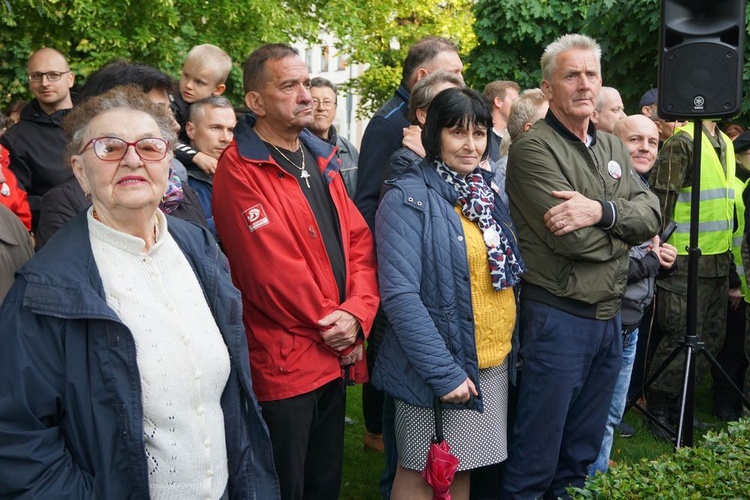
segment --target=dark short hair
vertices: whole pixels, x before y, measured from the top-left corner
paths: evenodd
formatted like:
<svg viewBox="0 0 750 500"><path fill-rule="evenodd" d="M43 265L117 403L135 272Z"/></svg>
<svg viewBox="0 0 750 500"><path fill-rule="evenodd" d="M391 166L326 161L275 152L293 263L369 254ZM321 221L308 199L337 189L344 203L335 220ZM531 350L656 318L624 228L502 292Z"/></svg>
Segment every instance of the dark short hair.
<svg viewBox="0 0 750 500"><path fill-rule="evenodd" d="M232 103L229 99L222 95L211 95L194 102L190 105L188 121L194 122L198 114L203 112L203 108L209 107L216 108L226 108L234 110Z"/></svg>
<svg viewBox="0 0 750 500"><path fill-rule="evenodd" d="M9 115L14 112L16 112L20 114L23 109L28 103L28 101L24 100L16 100L11 103L7 110L7 114Z"/></svg>
<svg viewBox="0 0 750 500"><path fill-rule="evenodd" d="M490 134L493 126L492 116L486 101L480 93L474 90L466 88L449 88L439 93L432 101L428 108L426 121L421 134L422 142L428 158L441 157L441 134L443 129L458 126L466 126L471 125L484 127ZM488 134L487 141L487 146L481 160L483 161L490 156L491 142Z"/></svg>
<svg viewBox="0 0 750 500"><path fill-rule="evenodd" d="M4 130L13 125L13 123L9 117L4 114L5 113L0 112L0 132L1 134Z"/></svg>
<svg viewBox="0 0 750 500"><path fill-rule="evenodd" d="M279 60L288 57L300 56L297 49L287 44L275 43L277 44L267 44L257 49L250 54L243 65L243 84L245 93L258 90L264 86L267 80L266 63L269 60Z"/></svg>
<svg viewBox="0 0 750 500"><path fill-rule="evenodd" d="M520 93L520 88L519 84L513 81L509 81L498 80L489 83L485 88L482 94L492 107L495 98L504 99L508 89L511 88Z"/></svg>
<svg viewBox="0 0 750 500"><path fill-rule="evenodd" d="M334 83L327 79L320 77L316 77L310 80L310 88L318 88L327 87L331 89L336 95L337 91L337 87Z"/></svg>
<svg viewBox="0 0 750 500"><path fill-rule="evenodd" d="M420 40L411 46L403 65L402 76L402 84L406 85L410 80L415 72L424 64L434 58L440 53L446 51L458 52L457 46L450 40L444 37L428 36Z"/></svg>
<svg viewBox="0 0 750 500"><path fill-rule="evenodd" d="M132 64L122 60L118 60L102 67L90 75L77 96L76 102L80 104L87 99L101 94L118 86L127 85L132 85L141 89L144 93L148 93L155 89L163 90L169 94L173 93L177 87L174 80L168 75L150 66L139 64Z"/></svg>

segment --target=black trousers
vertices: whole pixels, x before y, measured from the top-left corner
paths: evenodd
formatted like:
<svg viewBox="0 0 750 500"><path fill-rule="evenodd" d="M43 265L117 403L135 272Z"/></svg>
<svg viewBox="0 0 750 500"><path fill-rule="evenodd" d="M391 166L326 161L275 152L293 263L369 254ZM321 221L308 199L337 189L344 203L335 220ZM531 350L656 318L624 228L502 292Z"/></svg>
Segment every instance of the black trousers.
<svg viewBox="0 0 750 500"><path fill-rule="evenodd" d="M375 434L382 434L383 430L383 415L384 393L373 386L369 381L362 385L362 405L364 421L366 430ZM386 327L388 323L387 318L381 307L379 307L372 326L367 344L366 352L369 376L372 377L372 372L383 336Z"/></svg>
<svg viewBox="0 0 750 500"><path fill-rule="evenodd" d="M336 500L339 496L342 476L344 437L345 395L340 380L335 380L311 392L283 400L261 402L262 415L269 429L273 450L275 466L279 478L282 500Z"/></svg>
<svg viewBox="0 0 750 500"><path fill-rule="evenodd" d="M716 359L738 388L744 389L745 371L748 365L744 350L745 336L745 313L747 306L743 299L738 310L733 310L730 306L727 313L726 334L722 348L717 355ZM733 406L740 404L740 399L728 383L716 369L712 367L714 398L715 404L722 404Z"/></svg>

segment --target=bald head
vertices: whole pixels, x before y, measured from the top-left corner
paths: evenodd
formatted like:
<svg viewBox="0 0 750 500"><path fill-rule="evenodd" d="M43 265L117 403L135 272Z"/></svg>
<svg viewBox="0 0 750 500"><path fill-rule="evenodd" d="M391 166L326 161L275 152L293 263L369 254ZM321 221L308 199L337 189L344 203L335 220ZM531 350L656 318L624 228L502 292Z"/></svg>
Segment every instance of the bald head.
<svg viewBox="0 0 750 500"><path fill-rule="evenodd" d="M27 63L27 73L29 77L29 87L44 112L48 114L52 114L60 110L72 108L72 102L69 89L73 86L75 79L64 56L58 51L52 48L43 48L32 54Z"/></svg>
<svg viewBox="0 0 750 500"><path fill-rule="evenodd" d="M613 132L616 136L622 140L629 152L634 168L639 174L643 175L649 172L655 161L657 153L659 138L659 131L655 123L648 117L639 114L626 117L615 124Z"/></svg>
<svg viewBox="0 0 750 500"><path fill-rule="evenodd" d="M46 62L59 64L62 69L61 71L65 71L69 70L67 61L64 55L59 51L53 48L45 47L33 53L29 58L27 65L27 69L37 61L42 60Z"/></svg>
<svg viewBox="0 0 750 500"><path fill-rule="evenodd" d="M611 87L602 87L598 96L595 110L592 116L592 121L594 122L596 129L610 133L613 132L614 125L625 117L624 106L620 95L618 91Z"/></svg>

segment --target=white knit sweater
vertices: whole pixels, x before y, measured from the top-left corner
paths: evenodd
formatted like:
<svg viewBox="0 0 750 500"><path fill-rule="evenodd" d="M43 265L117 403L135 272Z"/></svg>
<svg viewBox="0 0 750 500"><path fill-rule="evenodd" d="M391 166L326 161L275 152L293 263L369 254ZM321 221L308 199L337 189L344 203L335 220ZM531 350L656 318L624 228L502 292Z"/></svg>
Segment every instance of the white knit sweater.
<svg viewBox="0 0 750 500"><path fill-rule="evenodd" d="M168 231L166 217L157 209L157 243L145 253L145 242L141 239L118 231L94 219L89 208L88 223L93 254L103 282L107 303L131 331L135 341L143 398L145 452L148 460L150 493L152 499L218 499L227 486L228 473L223 413L219 402L230 372L228 352L197 279L189 263Z"/></svg>

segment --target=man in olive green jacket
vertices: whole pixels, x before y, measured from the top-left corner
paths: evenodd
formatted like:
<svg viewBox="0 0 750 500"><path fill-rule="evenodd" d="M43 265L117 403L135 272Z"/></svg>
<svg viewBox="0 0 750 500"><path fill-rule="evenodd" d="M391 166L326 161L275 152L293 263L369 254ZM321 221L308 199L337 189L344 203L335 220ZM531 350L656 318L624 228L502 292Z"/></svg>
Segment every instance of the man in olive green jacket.
<svg viewBox="0 0 750 500"><path fill-rule="evenodd" d="M528 266L521 292L520 328L522 365L520 375L517 416L510 440L511 446L504 470L503 498L567 497L566 486L583 486L589 465L597 458L621 361L622 332L619 313L628 275L629 247L654 237L660 225L659 203L633 171L628 152L620 140L606 133L597 133L590 119L601 85L600 58L601 50L595 40L576 34L561 37L547 47L542 57L543 89L551 107L545 119L537 122L511 149L508 164L507 190L513 218L517 226L522 254Z"/></svg>

